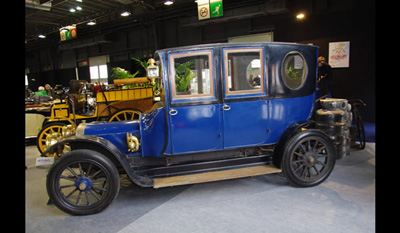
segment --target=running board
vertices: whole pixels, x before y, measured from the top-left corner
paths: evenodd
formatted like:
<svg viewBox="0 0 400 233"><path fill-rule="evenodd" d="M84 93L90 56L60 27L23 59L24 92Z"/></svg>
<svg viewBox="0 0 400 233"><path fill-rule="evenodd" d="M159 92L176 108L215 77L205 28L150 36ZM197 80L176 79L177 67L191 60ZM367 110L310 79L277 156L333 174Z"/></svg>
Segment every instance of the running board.
<svg viewBox="0 0 400 233"><path fill-rule="evenodd" d="M168 187L206 182L225 180L262 175L281 172L281 169L277 168L272 165L259 165L257 166L252 166L248 167L225 170L219 171L212 171L201 173L185 175L181 175L169 177L159 178L154 178L154 183L153 187L155 188Z"/></svg>

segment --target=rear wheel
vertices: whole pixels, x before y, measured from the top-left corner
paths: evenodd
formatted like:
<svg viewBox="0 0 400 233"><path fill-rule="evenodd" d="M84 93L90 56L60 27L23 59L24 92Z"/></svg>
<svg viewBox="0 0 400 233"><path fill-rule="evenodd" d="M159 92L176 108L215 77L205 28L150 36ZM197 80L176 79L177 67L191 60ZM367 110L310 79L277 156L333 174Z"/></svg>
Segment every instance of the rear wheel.
<svg viewBox="0 0 400 233"><path fill-rule="evenodd" d="M330 139L322 132L315 130L306 130L294 135L285 146L282 162L282 170L287 179L294 185L302 187L311 187L319 184L328 178L334 167L336 161L334 145Z"/></svg>
<svg viewBox="0 0 400 233"><path fill-rule="evenodd" d="M49 171L46 184L49 197L54 202L57 207L67 213L74 215L85 215L98 213L105 209L118 195L120 183L118 171L112 161L102 154L91 150L82 149L69 152L56 161Z"/></svg>

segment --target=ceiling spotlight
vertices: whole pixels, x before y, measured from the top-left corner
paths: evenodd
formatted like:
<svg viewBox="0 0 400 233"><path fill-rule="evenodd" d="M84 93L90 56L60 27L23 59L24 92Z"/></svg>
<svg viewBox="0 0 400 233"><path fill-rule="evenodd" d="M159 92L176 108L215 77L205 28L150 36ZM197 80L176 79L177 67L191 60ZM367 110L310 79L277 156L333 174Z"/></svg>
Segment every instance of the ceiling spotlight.
<svg viewBox="0 0 400 233"><path fill-rule="evenodd" d="M82 0L75 0L78 2L82 2Z"/></svg>
<svg viewBox="0 0 400 233"><path fill-rule="evenodd" d="M305 14L304 13L300 13L296 15L296 18L299 19L304 19L305 18Z"/></svg>
<svg viewBox="0 0 400 233"><path fill-rule="evenodd" d="M79 11L83 9L79 6L78 7L77 5L76 10L80 10Z"/></svg>
<svg viewBox="0 0 400 233"><path fill-rule="evenodd" d="M166 6L171 5L174 3L174 2L175 1L168 0L164 2L164 5L168 5Z"/></svg>
<svg viewBox="0 0 400 233"><path fill-rule="evenodd" d="M39 34L38 37L43 39L47 37L46 36L42 34Z"/></svg>
<svg viewBox="0 0 400 233"><path fill-rule="evenodd" d="M86 24L90 26L96 25L96 21L95 20L91 20Z"/></svg>
<svg viewBox="0 0 400 233"><path fill-rule="evenodd" d="M131 15L131 13L127 11L125 11L121 13L121 16L127 17L127 16Z"/></svg>
<svg viewBox="0 0 400 233"><path fill-rule="evenodd" d="M73 8L69 8L71 9L69 11L72 13L77 11Z"/></svg>

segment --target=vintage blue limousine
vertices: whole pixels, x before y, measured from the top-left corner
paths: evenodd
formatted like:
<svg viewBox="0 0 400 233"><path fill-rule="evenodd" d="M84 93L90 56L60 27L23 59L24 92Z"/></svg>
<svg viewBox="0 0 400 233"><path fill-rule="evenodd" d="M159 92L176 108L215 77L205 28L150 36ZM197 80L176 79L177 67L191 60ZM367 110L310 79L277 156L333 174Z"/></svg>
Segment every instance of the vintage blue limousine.
<svg viewBox="0 0 400 233"><path fill-rule="evenodd" d="M51 201L60 209L70 214L81 215L98 213L107 207L119 194L120 174L125 173L138 186L157 188L261 175L282 172L294 186L311 187L325 181L332 171L336 160L348 154L349 136L348 128L351 123L350 107L346 99L323 99L316 101L316 90L318 46L289 43L220 43L164 49L155 52L154 59L150 59L147 75L154 85L154 92L157 97L152 108L141 114L139 118L128 121L83 123L79 124L74 135L51 144L42 155L57 153L59 158L50 168L47 178L47 191Z"/></svg>

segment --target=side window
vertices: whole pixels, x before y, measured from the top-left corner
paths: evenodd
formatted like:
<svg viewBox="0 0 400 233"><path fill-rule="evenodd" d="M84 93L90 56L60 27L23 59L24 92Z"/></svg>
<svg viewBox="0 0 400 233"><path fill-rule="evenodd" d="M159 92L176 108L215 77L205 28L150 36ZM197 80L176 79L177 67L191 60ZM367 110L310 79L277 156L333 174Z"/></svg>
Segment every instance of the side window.
<svg viewBox="0 0 400 233"><path fill-rule="evenodd" d="M204 52L198 52L184 53L174 54L170 56L171 82L172 95L173 99L193 98L200 97L209 97L214 95L214 88L212 60L212 51L206 51Z"/></svg>
<svg viewBox="0 0 400 233"><path fill-rule="evenodd" d="M285 58L283 62L282 73L284 82L287 87L293 90L299 89L303 84L306 78L307 72L307 65L305 60L303 56L298 52L290 52Z"/></svg>
<svg viewBox="0 0 400 233"><path fill-rule="evenodd" d="M263 66L264 62L263 55L263 49L253 48L249 49L224 49L225 71L225 79L226 91L227 95L241 94L254 93L260 93L264 92L264 71Z"/></svg>

